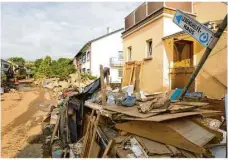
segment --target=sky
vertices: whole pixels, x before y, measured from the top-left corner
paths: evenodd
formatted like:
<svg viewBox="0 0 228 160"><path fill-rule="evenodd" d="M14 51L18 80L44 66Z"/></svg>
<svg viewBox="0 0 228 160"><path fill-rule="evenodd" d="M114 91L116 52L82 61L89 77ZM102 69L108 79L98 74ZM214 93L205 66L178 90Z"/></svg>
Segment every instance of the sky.
<svg viewBox="0 0 228 160"><path fill-rule="evenodd" d="M19 2L15 3L1 2L1 58L5 59L16 56L22 57L28 60L34 60L39 58L43 58L48 55L55 59L62 57L72 58L81 48L88 41L107 33L107 27L110 27L112 31L119 29L124 27L124 18L131 12L141 4L141 2L67 2L69 3L43 2L36 3L28 2Z"/></svg>

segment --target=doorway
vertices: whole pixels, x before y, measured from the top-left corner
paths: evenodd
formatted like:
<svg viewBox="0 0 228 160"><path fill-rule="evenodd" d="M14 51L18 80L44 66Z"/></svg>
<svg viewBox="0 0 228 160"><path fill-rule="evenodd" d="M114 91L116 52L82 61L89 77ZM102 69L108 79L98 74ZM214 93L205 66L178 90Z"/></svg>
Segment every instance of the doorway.
<svg viewBox="0 0 228 160"><path fill-rule="evenodd" d="M170 72L171 78L171 89L180 88L184 88L192 74L194 70L193 61L193 41L179 40L174 40L173 51L173 69L172 67ZM189 89L189 91L194 91L195 89L195 81L194 81Z"/></svg>

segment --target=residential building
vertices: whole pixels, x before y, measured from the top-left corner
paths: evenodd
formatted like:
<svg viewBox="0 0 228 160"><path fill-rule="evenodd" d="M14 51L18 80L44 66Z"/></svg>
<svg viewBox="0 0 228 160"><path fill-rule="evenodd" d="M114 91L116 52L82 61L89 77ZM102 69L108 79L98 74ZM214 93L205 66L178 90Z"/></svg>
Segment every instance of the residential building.
<svg viewBox="0 0 228 160"><path fill-rule="evenodd" d="M13 69L10 63L9 62L2 59L1 60L1 75L4 74L5 74L7 78L13 78L13 73L14 75L13 70Z"/></svg>
<svg viewBox="0 0 228 160"><path fill-rule="evenodd" d="M1 71L8 72L8 71L10 68L10 63L2 59L1 60Z"/></svg>
<svg viewBox="0 0 228 160"><path fill-rule="evenodd" d="M123 56L122 41L121 34L124 29L122 28L111 32L109 32L106 34L90 41L85 44L76 55L73 62L81 72L86 72L91 74L91 75L99 77L100 75L100 65L102 65L105 67L109 67L110 69L110 83L120 83L121 81L122 76Z"/></svg>
<svg viewBox="0 0 228 160"><path fill-rule="evenodd" d="M125 18L125 30L122 35L123 39L123 49L125 68L124 66L123 86L134 82L135 66L140 65L140 89L149 92L167 91L172 89L184 87L198 63L205 49L204 47L191 37L184 33L177 25L173 23L173 17L176 9L180 9L190 16L205 24L210 28L213 23L215 27L224 18L227 12L227 3L215 2L210 3L206 2L195 3L189 2L145 2L132 12ZM216 46L213 52L205 64L199 75L191 87L189 91L199 91L203 92L208 96L214 98L222 98L226 93L227 86L226 83L226 51L227 53L226 38L226 31L220 41ZM207 87L208 82L214 88ZM217 93L214 92L215 88L219 90ZM220 62L215 60L219 58ZM201 72L205 69L205 73Z"/></svg>

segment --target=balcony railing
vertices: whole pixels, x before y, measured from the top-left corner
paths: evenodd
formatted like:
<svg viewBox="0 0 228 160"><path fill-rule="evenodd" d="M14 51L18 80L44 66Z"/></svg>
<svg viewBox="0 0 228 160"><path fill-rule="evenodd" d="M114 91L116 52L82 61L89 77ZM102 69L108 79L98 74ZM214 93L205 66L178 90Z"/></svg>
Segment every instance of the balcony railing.
<svg viewBox="0 0 228 160"><path fill-rule="evenodd" d="M110 58L110 66L116 67L121 66L123 66L123 60L115 57L111 57L113 58Z"/></svg>

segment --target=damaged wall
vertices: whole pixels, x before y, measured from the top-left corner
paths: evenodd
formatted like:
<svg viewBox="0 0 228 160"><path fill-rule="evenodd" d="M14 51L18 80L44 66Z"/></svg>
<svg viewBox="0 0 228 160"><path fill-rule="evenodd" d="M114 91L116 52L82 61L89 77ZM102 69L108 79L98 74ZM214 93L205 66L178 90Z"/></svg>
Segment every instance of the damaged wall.
<svg viewBox="0 0 228 160"><path fill-rule="evenodd" d="M208 96L212 98L222 98L227 92L227 32L223 33L220 39L211 53L201 70L198 77L197 78L197 90L203 92ZM199 61L205 50L205 49L195 55L195 57L197 65Z"/></svg>

